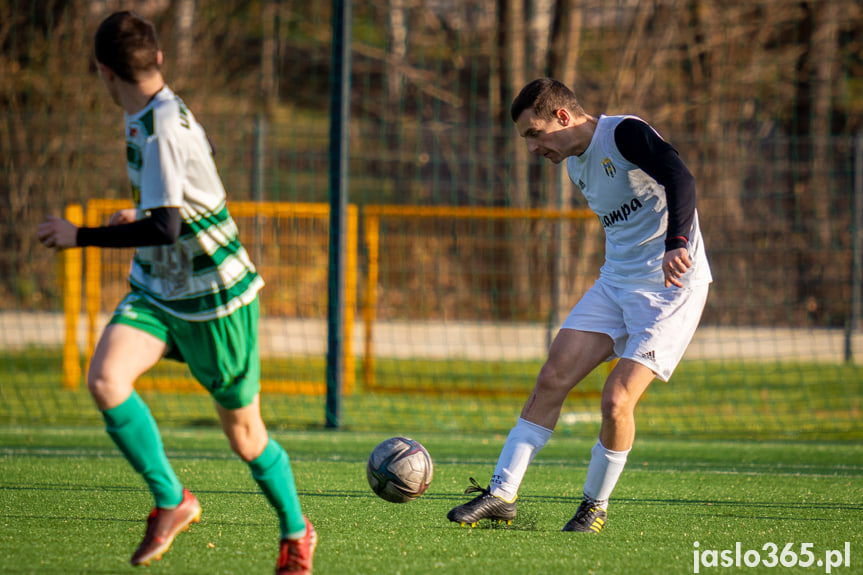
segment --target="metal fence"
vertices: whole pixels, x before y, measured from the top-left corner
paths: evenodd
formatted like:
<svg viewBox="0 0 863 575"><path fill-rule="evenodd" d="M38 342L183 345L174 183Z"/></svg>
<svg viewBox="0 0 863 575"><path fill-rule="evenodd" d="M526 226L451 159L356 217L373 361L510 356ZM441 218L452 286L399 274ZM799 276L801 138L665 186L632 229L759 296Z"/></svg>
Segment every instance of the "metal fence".
<svg viewBox="0 0 863 575"><path fill-rule="evenodd" d="M861 220L863 189L863 10L855 0L791 1L627 0L377 0L353 4L350 51L349 201L359 207L381 205L567 210L583 208L582 198L559 170L529 158L508 117L508 105L519 88L533 77L551 75L572 86L588 114L631 113L645 118L673 143L697 179L699 212L715 280L703 320L704 329L757 335L764 362L788 361L786 334L829 333L831 363L861 359ZM0 222L0 307L10 319L25 313L59 314L63 301L57 260L36 244L35 228L47 213L60 214L67 204L97 198L127 198L120 111L112 105L95 72L90 41L97 24L112 9L131 7L156 23L165 54L165 78L207 128L230 199L261 202L326 202L328 195L332 14L330 4L291 1L73 0L51 2L0 0ZM410 231L410 250L385 252L404 259L380 274L376 297L387 322L442 322L453 328L477 324L538 326L544 334L573 303L603 254L599 224L585 220L576 241L548 226L518 222L483 228L445 221ZM488 281L452 281L453 273L425 273L422 281L451 280L446 286L416 284L420 262L433 260L450 271L463 268L467 237L508 237L472 268ZM860 409L860 387L855 380L841 394L854 409ZM528 281L541 264L550 276L539 290ZM286 321L306 313L286 305L272 316ZM360 283L368 272L368 247L359 245ZM434 309L415 305L420 293L438 294ZM746 348L722 354L722 361L749 358ZM269 290L302 291L272 277ZM7 330L6 348L22 340ZM428 341L411 344L419 356Z"/></svg>

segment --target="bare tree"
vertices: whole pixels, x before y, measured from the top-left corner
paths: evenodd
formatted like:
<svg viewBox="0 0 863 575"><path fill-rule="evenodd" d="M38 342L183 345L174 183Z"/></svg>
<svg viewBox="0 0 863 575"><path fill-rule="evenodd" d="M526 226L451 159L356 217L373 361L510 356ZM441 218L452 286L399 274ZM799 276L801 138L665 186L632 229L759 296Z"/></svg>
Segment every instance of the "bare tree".
<svg viewBox="0 0 863 575"><path fill-rule="evenodd" d="M598 222L592 218L578 223L574 228L582 230L575 242L575 253L570 252L573 248L573 223L566 220L560 221L556 235L556 248L557 256L553 280L556 284L552 290L554 296L551 325L560 325L559 317L573 304L573 298L586 291L588 283L596 271L592 266L601 247ZM548 56L549 73L579 94L577 66L581 53L580 48L583 23L583 13L579 0L557 0L552 40ZM554 192L549 194L551 207L567 210L574 206L575 189L564 168L553 174L549 185Z"/></svg>
<svg viewBox="0 0 863 575"><path fill-rule="evenodd" d="M387 63L387 93L388 109L392 110L397 109L401 100L404 86L404 74L403 69L407 52L407 38L408 32L406 15L405 0L388 0L389 8L387 13L389 44L389 53Z"/></svg>
<svg viewBox="0 0 863 575"><path fill-rule="evenodd" d="M694 111L699 126L703 127L703 145L702 154L706 160L702 164L702 178L714 187L711 195L721 201L728 228L740 230L744 223L744 210L738 177L714 159L732 157L738 155L734 148L738 144L735 135L727 133L722 119L729 103L727 90L732 89L728 80L735 77L741 56L735 53L749 48L741 44L744 40L742 33L746 28L728 29L723 20L728 17L727 8L724 17L719 13L723 8L722 3L714 0L694 0L695 20L692 25L694 48L694 59L697 64L695 86L699 86L704 94Z"/></svg>
<svg viewBox="0 0 863 575"><path fill-rule="evenodd" d="M809 193L814 196L812 200L815 210L816 224L816 234L819 240L819 248L825 250L831 248L832 240L831 221L831 199L832 195L830 149L831 119L833 95L833 86L837 72L838 34L842 6L838 1L813 4L814 16L814 24L810 52L814 68L812 104L813 108L811 129L813 148L811 160Z"/></svg>
<svg viewBox="0 0 863 575"><path fill-rule="evenodd" d="M174 78L183 83L188 76L193 61L195 10L195 0L179 0L176 5L175 22L175 31L176 37L175 48L176 52L172 59L175 71Z"/></svg>
<svg viewBox="0 0 863 575"><path fill-rule="evenodd" d="M525 83L526 34L524 13L522 0L506 0L506 8L508 49L507 58L509 65L509 90L503 93L517 94ZM514 309L517 314L528 313L530 300L530 278L529 255L525 247L529 231L528 220L513 219L510 226L511 241L510 258L514 297ZM510 205L515 208L525 208L529 206L528 183L528 154L525 144L516 141L513 146L508 189Z"/></svg>
<svg viewBox="0 0 863 575"><path fill-rule="evenodd" d="M530 53L530 60L531 74L535 76L540 75L546 65L551 46L556 0L531 0L531 8L529 26L531 46Z"/></svg>
<svg viewBox="0 0 863 575"><path fill-rule="evenodd" d="M263 109L269 116L274 110L278 94L278 89L279 33L279 13L277 0L264 0L261 12L261 27L263 34L263 40L261 48L260 71L260 102ZM188 2L193 3L194 0L183 0L184 3Z"/></svg>

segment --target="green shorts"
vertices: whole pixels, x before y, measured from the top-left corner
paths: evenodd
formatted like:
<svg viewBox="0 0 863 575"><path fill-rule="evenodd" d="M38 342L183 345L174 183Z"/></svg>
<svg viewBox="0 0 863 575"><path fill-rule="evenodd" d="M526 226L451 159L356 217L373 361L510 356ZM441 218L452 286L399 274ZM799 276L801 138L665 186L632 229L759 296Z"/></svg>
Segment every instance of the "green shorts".
<svg viewBox="0 0 863 575"><path fill-rule="evenodd" d="M142 294L133 291L127 295L117 308L109 323L127 325L145 332L165 342L167 349L164 356L187 364L194 378L205 387L219 404L226 409L236 409L249 405L260 391L260 369L258 339L258 324L259 308L257 299L225 317L207 321L189 321L180 319L163 310Z"/></svg>

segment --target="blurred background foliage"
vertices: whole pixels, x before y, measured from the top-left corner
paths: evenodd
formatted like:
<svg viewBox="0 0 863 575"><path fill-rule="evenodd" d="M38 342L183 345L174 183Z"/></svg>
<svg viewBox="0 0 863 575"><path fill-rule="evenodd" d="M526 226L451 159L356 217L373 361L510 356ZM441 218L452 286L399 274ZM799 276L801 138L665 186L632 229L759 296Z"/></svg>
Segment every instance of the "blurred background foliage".
<svg viewBox="0 0 863 575"><path fill-rule="evenodd" d="M637 114L652 123L678 150L697 178L699 212L716 280L703 321L717 325L842 326L850 321L853 242L855 137L863 132L863 7L857 0L750 0L746 2L714 0L375 0L353 3L351 58L350 195L351 203L534 207L579 207L582 201L558 170L529 158L509 119L508 105L522 85L537 76L554 76L572 86L588 114ZM230 199L318 203L328 199L328 115L331 66L331 5L287 0L0 0L0 307L9 310L57 310L60 305L56 260L38 247L34 230L47 213L61 214L66 203L127 196L121 111L111 103L96 74L90 41L97 25L110 11L128 7L155 21L165 55L165 75L170 86L184 99L210 134ZM531 274L531 258L516 240L493 264L508 271L511 291L492 319L529 319L549 314L522 279ZM590 222L563 275L576 284L588 274L577 264L602 258L599 222ZM411 300L382 276L382 299L405 303L383 308L382 314L410 315ZM511 237L548 234L544 227L513 223Z"/></svg>

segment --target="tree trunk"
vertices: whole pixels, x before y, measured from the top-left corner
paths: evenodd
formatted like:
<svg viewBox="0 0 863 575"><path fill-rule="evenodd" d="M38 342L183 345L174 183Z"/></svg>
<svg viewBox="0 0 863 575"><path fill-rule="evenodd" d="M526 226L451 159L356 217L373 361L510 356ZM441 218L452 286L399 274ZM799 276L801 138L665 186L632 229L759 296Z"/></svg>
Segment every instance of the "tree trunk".
<svg viewBox="0 0 863 575"><path fill-rule="evenodd" d="M193 36L195 16L195 0L178 0L175 17L176 38L175 49L176 53L172 57L174 69L173 78L177 80L178 88L182 88L182 84L188 80L188 75L192 67L193 55Z"/></svg>
<svg viewBox="0 0 863 575"><path fill-rule="evenodd" d="M809 194L819 197L811 202L815 206L816 223L816 235L819 241L818 246L821 250L831 249L832 240L831 221L831 209L832 199L830 143L833 88L838 48L838 33L841 5L835 2L827 2L814 5L814 27L809 54L814 68L811 136L813 148L811 161Z"/></svg>
<svg viewBox="0 0 863 575"><path fill-rule="evenodd" d="M595 219L576 222L561 220L557 226L554 251L556 255L553 277L551 317L549 323L554 330L559 327L563 316L586 290L589 279L598 273L590 267L600 247L598 223ZM549 55L549 74L562 82L578 94L577 64L580 54L580 40L582 31L583 13L576 0L557 0L554 34ZM549 194L551 209L569 210L574 207L575 188L564 166L551 172L550 185L555 193ZM577 257L572 254L573 247L572 235L578 228L584 232L576 247Z"/></svg>
<svg viewBox="0 0 863 575"><path fill-rule="evenodd" d="M539 76L547 65L551 44L555 11L555 0L531 0L532 7L529 24L531 44L530 59L531 71L534 76Z"/></svg>
<svg viewBox="0 0 863 575"><path fill-rule="evenodd" d="M736 75L737 61L734 57L735 47L725 45L726 29L718 12L723 5L710 0L696 0L696 24L701 34L704 76L702 80L707 92L697 123L703 127L703 151L705 158L702 184L715 186L710 195L723 204L717 207L718 213L724 213L725 231L729 233L737 233L744 227L744 210L741 195L742 190L736 172L726 169L721 159L728 160L739 156L737 123L729 123L729 132L725 132L723 112L728 106L727 98L732 88L729 84Z"/></svg>
<svg viewBox="0 0 863 575"><path fill-rule="evenodd" d="M513 298L512 311L515 318L528 314L530 305L530 285L529 254L525 247L528 243L529 224L527 220L515 219L511 221L509 243ZM507 31L509 51L507 58L510 65L509 82L509 93L513 98L525 84L525 75L524 60L526 52L524 11L522 0L507 0ZM514 208L528 208L528 155L526 147L522 141L513 140L509 185L509 205Z"/></svg>
<svg viewBox="0 0 863 575"><path fill-rule="evenodd" d="M405 0L389 0L388 21L389 51L389 58L387 64L387 88L388 110L399 110L404 84L404 74L402 69L407 53L407 35L408 31L405 12Z"/></svg>
<svg viewBox="0 0 863 575"><path fill-rule="evenodd" d="M277 102L278 88L279 37L278 30L279 22L277 0L264 0L263 8L261 12L263 37L261 52L260 95L262 107L268 116L271 115ZM193 0L183 0L183 2L194 4Z"/></svg>

